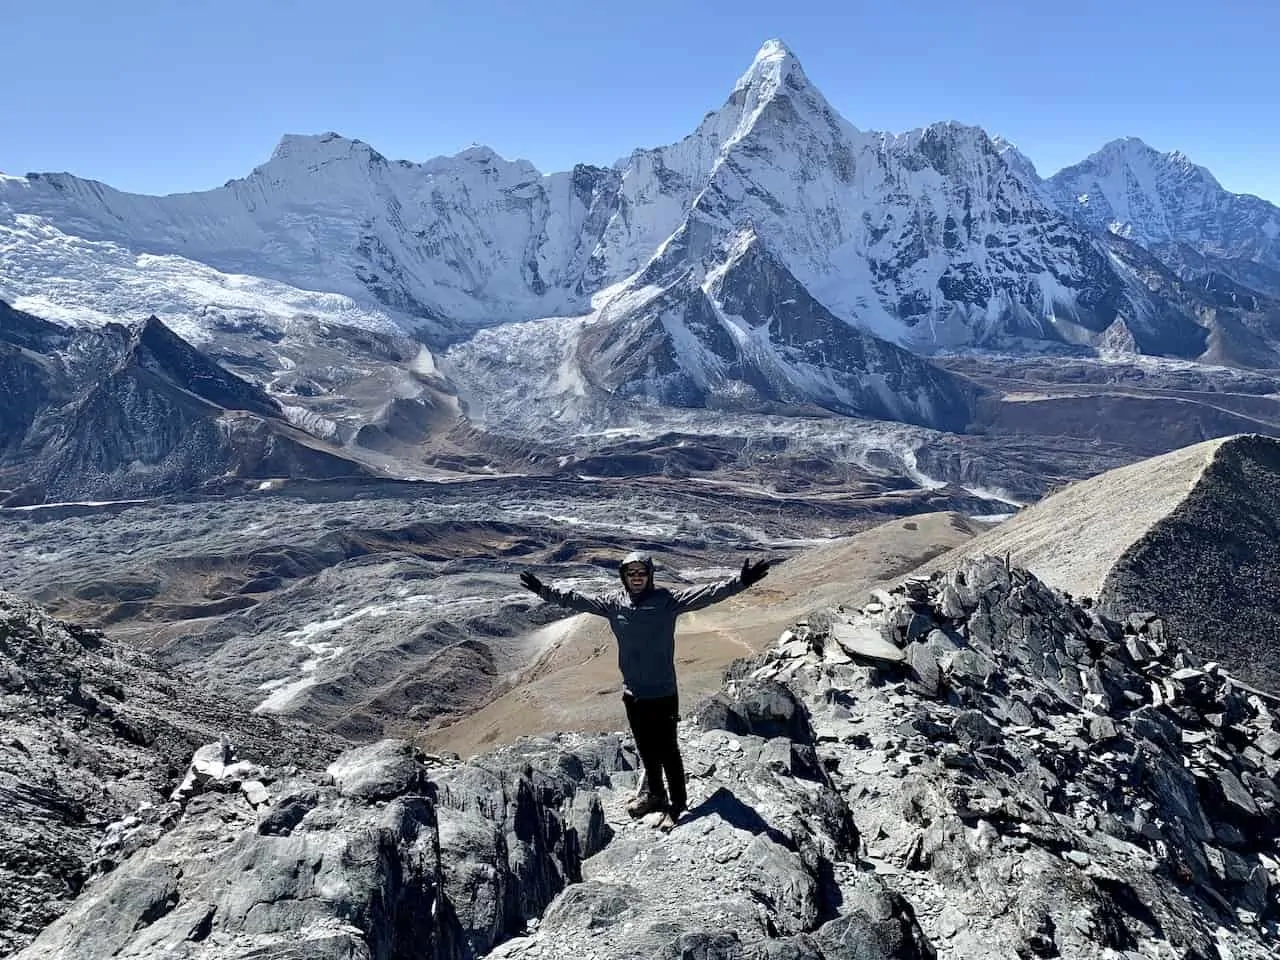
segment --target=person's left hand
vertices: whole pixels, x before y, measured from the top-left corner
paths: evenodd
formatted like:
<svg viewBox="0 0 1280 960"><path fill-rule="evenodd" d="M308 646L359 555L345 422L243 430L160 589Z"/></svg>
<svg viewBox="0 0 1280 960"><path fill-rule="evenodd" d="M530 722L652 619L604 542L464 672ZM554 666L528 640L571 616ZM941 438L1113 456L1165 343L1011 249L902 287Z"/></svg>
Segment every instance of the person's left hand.
<svg viewBox="0 0 1280 960"><path fill-rule="evenodd" d="M530 571L526 570L520 574L520 581L523 587L535 593L540 591L542 584L538 577Z"/></svg>
<svg viewBox="0 0 1280 960"><path fill-rule="evenodd" d="M771 564L769 560L750 561L746 560L743 564L740 575L741 582L748 587L761 580L766 576Z"/></svg>

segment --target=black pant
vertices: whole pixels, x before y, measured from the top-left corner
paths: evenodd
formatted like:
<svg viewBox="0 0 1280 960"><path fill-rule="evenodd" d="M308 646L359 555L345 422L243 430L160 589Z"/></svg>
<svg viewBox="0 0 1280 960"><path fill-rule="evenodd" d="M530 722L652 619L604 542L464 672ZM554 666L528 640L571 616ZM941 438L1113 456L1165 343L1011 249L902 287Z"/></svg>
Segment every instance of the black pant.
<svg viewBox="0 0 1280 960"><path fill-rule="evenodd" d="M647 789L651 796L660 797L669 795L670 808L676 813L688 808L684 768L677 740L677 725L679 717L678 694L656 698L638 699L628 693L622 696L628 719L644 769ZM664 790L664 771L667 786Z"/></svg>

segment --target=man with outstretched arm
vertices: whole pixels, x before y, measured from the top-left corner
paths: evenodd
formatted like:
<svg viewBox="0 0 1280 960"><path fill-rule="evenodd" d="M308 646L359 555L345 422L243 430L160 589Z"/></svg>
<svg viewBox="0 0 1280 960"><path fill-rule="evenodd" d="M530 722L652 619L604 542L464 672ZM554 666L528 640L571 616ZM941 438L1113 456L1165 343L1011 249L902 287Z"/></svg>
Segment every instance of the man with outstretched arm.
<svg viewBox="0 0 1280 960"><path fill-rule="evenodd" d="M714 584L675 591L654 586L654 563L648 554L634 551L621 561L618 572L624 589L593 597L545 585L529 570L520 574L521 584L545 600L576 611L607 617L618 646L618 662L623 681L623 702L645 773L644 787L626 809L634 819L657 810L665 811L660 826L664 831L672 829L687 806L685 776L677 739L679 713L675 655L675 623L681 613L702 609L736 594L762 579L770 568L769 560L745 561L738 576Z"/></svg>

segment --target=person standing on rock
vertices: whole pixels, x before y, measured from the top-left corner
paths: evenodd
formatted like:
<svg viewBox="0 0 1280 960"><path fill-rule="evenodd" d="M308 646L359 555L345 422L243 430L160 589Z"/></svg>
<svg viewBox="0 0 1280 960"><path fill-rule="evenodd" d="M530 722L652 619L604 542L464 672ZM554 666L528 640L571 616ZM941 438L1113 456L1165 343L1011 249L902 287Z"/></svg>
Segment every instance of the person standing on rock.
<svg viewBox="0 0 1280 960"><path fill-rule="evenodd" d="M623 682L623 703L645 774L644 786L626 810L635 819L655 811L665 811L659 827L669 831L687 807L685 776L677 739L679 714L675 654L675 624L679 614L701 609L739 593L766 576L770 561L745 561L738 576L709 585L675 591L655 586L653 560L647 553L631 552L620 562L618 572L624 588L595 598L545 585L530 570L520 573L521 584L544 600L574 610L607 618L618 645L618 662Z"/></svg>

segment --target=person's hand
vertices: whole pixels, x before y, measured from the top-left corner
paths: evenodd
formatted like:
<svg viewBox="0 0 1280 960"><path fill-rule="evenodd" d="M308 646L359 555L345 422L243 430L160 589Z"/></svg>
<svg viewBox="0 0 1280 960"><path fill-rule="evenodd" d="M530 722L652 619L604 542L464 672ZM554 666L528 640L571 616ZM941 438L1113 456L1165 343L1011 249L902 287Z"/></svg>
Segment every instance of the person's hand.
<svg viewBox="0 0 1280 960"><path fill-rule="evenodd" d="M542 584L538 577L531 572L526 570L520 574L520 580L523 587L535 593L541 592Z"/></svg>
<svg viewBox="0 0 1280 960"><path fill-rule="evenodd" d="M771 562L767 560L752 561L746 560L743 564L740 575L741 582L748 587L763 579L767 574Z"/></svg>

